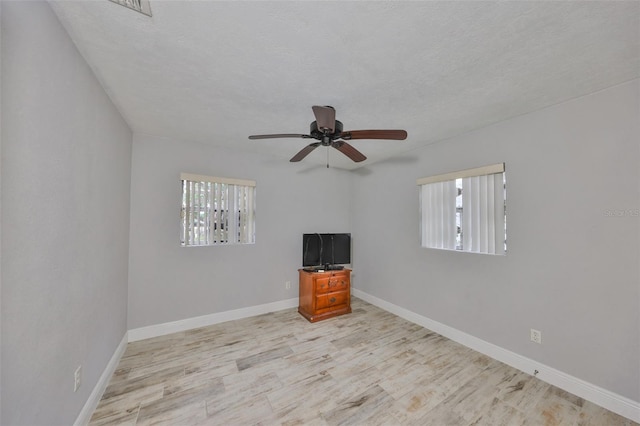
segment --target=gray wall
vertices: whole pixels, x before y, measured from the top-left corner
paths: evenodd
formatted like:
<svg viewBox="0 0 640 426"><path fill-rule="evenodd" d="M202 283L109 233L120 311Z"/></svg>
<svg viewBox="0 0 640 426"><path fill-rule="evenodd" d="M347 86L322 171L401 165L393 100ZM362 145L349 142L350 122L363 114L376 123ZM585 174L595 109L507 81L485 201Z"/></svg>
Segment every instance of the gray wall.
<svg viewBox="0 0 640 426"><path fill-rule="evenodd" d="M639 82L635 81L498 124L412 152L406 158L377 164L355 174L353 201L354 266L358 272L353 286L365 292L612 391L640 402L640 332L639 219L632 210L621 217L607 217L607 210L640 209ZM480 255L420 248L417 178L500 162L506 162L508 249L507 256ZM542 330L543 345L529 342L529 328Z"/></svg>
<svg viewBox="0 0 640 426"><path fill-rule="evenodd" d="M2 224L2 350L2 424L11 425L25 424L68 425L74 422L126 331L129 195L132 134L51 10L45 2L2 2L2 164L1 168ZM83 369L83 383L77 393L73 393L73 374L79 364Z"/></svg>
<svg viewBox="0 0 640 426"><path fill-rule="evenodd" d="M350 228L350 177L345 171L261 156L254 153L227 150L185 141L177 141L137 134L134 138L132 163L129 290L129 323L130 329L298 297L297 283L302 254L302 233L307 232L348 232ZM179 176L181 172L257 180L256 244L184 248L179 246L180 202L181 195ZM291 281L291 290L285 290L285 281Z"/></svg>

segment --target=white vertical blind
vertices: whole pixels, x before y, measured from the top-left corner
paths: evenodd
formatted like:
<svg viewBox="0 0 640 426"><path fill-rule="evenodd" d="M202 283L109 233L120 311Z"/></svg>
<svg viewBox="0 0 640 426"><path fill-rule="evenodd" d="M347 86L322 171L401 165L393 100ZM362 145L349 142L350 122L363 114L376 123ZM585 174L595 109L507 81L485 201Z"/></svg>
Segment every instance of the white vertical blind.
<svg viewBox="0 0 640 426"><path fill-rule="evenodd" d="M200 216L201 210L200 205L201 193L200 182L194 182L194 207L193 211L194 215L193 227L194 231L194 240L200 245L201 228L200 223Z"/></svg>
<svg viewBox="0 0 640 426"><path fill-rule="evenodd" d="M209 182L204 182L205 188L205 216L204 223L208 224L212 223L213 219L213 209L211 208L213 199L212 194L212 190L213 184ZM204 232L205 236L205 244L209 245L213 243L213 235L211 231L211 226L205 226Z"/></svg>
<svg viewBox="0 0 640 426"><path fill-rule="evenodd" d="M504 253L504 197L503 174L498 174L479 176L464 178L462 194L465 219L462 224L463 244L464 250L481 253L500 254Z"/></svg>
<svg viewBox="0 0 640 426"><path fill-rule="evenodd" d="M244 234L245 223L244 225L246 215L241 214L242 211L245 211L244 203L244 199L245 195L244 192L244 188L238 188L237 196L235 202L237 207L237 211L239 212L238 216L237 225L237 232L238 238L241 242Z"/></svg>
<svg viewBox="0 0 640 426"><path fill-rule="evenodd" d="M220 242L222 239L222 232L221 228L222 220L221 216L222 206L221 201L222 195L221 188L221 184L215 183L212 185L215 187L214 208L214 221L212 226L214 227L216 233L213 242L214 243Z"/></svg>
<svg viewBox="0 0 640 426"><path fill-rule="evenodd" d="M241 215L238 209L238 198L237 196L240 189L234 185L226 185L227 197L228 205L226 211L226 236L227 242L239 242L238 230L239 226L238 220Z"/></svg>
<svg viewBox="0 0 640 426"><path fill-rule="evenodd" d="M199 175L182 174L182 195L181 228L180 237L182 246L198 246L224 244L243 244L255 242L255 181L211 177Z"/></svg>
<svg viewBox="0 0 640 426"><path fill-rule="evenodd" d="M190 198L189 187L189 181L182 181L182 206L181 217L182 221L181 232L181 241L184 242L188 237L189 231L189 223L188 212L185 207L187 202Z"/></svg>
<svg viewBox="0 0 640 426"><path fill-rule="evenodd" d="M505 197L504 164L494 165L436 176L418 179L417 183L420 187L421 207L421 230L422 246L431 248L456 249L472 252L494 254L504 254L506 233L505 228ZM456 207L456 198L458 194L455 181L450 179L461 179L462 204ZM456 221L456 213L460 216L461 245L456 248L456 239L458 232Z"/></svg>
<svg viewBox="0 0 640 426"><path fill-rule="evenodd" d="M245 238L255 240L255 218L256 206L255 187L247 187L246 190L246 216L245 231L246 235Z"/></svg>
<svg viewBox="0 0 640 426"><path fill-rule="evenodd" d="M456 241L456 227L455 218L456 206L455 202L457 191L454 180L453 181L439 182L422 186L421 196L422 200L421 204L422 208L422 245L426 247L449 249L455 249Z"/></svg>

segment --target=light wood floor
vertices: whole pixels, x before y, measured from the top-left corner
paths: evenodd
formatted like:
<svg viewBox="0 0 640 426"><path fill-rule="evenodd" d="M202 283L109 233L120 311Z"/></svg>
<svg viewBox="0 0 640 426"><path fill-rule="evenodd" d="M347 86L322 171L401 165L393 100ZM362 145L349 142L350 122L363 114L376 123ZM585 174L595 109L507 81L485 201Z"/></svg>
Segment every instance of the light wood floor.
<svg viewBox="0 0 640 426"><path fill-rule="evenodd" d="M360 300L352 298L353 313L312 324L292 309L132 343L128 347L91 421L92 425L114 424L229 425L326 425L349 424L384 425L629 425L637 424L606 410Z"/></svg>

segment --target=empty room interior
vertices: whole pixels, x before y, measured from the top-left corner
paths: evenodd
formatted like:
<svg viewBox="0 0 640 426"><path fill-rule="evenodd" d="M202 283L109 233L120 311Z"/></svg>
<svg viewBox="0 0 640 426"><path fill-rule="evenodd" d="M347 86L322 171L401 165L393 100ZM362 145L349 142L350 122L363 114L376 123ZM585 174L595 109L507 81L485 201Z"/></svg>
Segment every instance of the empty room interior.
<svg viewBox="0 0 640 426"><path fill-rule="evenodd" d="M631 425L640 423L640 2L366 1L188 1L141 0L1 1L0 6L0 424L5 425L219 424L508 425Z"/></svg>

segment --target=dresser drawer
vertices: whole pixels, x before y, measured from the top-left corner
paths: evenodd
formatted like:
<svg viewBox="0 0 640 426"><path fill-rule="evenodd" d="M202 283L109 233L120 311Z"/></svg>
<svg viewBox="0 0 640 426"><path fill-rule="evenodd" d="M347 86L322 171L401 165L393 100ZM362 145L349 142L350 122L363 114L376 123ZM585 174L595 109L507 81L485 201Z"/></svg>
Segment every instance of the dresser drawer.
<svg viewBox="0 0 640 426"><path fill-rule="evenodd" d="M319 310L334 307L340 305L344 305L348 304L349 300L349 296L348 292L344 291L338 292L333 292L325 294L320 294L316 296L316 309Z"/></svg>
<svg viewBox="0 0 640 426"><path fill-rule="evenodd" d="M334 278L344 279L345 280L349 278L350 274L348 271L344 270L338 270L336 271L331 271L330 274L331 277Z"/></svg>
<svg viewBox="0 0 640 426"><path fill-rule="evenodd" d="M349 286L349 281L348 276L342 275L337 276L325 277L316 279L315 286L315 290L316 294L322 294L332 292L348 290Z"/></svg>

